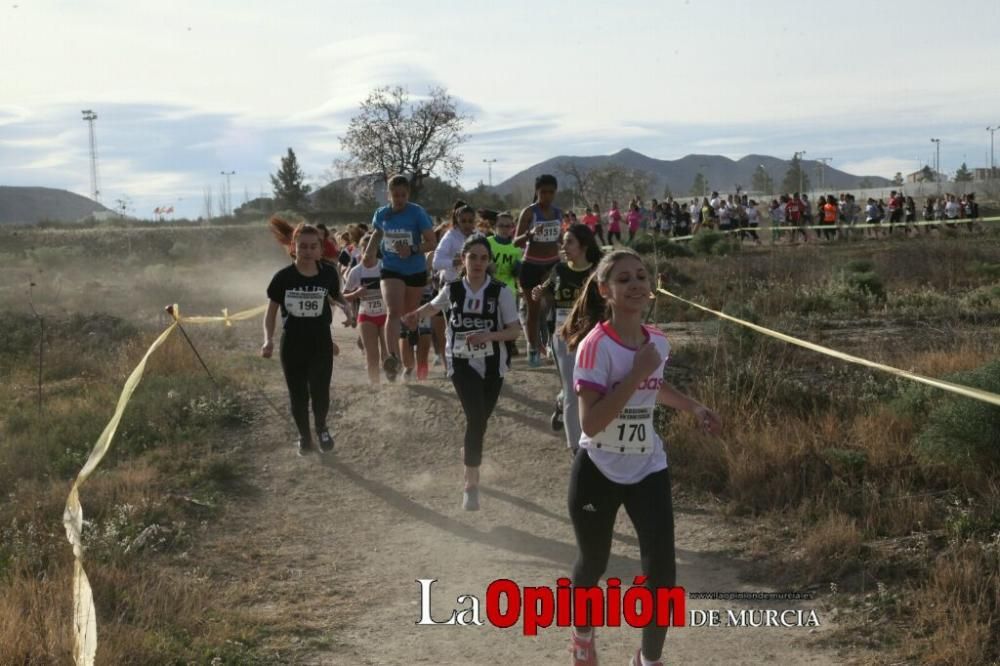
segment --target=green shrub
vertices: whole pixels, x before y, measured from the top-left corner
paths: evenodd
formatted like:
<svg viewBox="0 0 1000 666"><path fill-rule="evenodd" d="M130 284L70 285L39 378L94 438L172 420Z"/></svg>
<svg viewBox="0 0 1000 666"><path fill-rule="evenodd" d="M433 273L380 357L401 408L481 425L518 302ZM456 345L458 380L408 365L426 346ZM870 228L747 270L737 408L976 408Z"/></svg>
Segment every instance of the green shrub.
<svg viewBox="0 0 1000 666"><path fill-rule="evenodd" d="M929 409L925 426L918 436L916 442L918 452L925 460L942 463L960 469L996 469L1000 464L1000 408L978 400L938 392L927 404ZM995 360L977 369L949 376L948 381L985 390L994 393L1000 393L1000 360Z"/></svg>
<svg viewBox="0 0 1000 666"><path fill-rule="evenodd" d="M702 231L694 235L690 243L691 249L695 254L702 255L708 255L713 253L714 246L725 240L724 234L711 230L706 231Z"/></svg>

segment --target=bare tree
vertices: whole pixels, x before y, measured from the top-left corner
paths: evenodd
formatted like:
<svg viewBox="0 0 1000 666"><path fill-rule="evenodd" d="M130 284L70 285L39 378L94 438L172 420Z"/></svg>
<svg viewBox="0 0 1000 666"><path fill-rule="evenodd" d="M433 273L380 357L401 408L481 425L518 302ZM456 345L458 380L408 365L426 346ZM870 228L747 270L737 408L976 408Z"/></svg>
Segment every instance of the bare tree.
<svg viewBox="0 0 1000 666"><path fill-rule="evenodd" d="M617 164L610 164L586 171L573 162L559 163L557 168L568 175L575 182L575 190L586 202L608 202L614 199L629 199L633 197L644 199L651 190L653 177L642 170L628 169Z"/></svg>
<svg viewBox="0 0 1000 666"><path fill-rule="evenodd" d="M468 138L462 132L470 117L458 113L455 101L444 88L436 87L431 89L427 98L412 100L407 90L400 86L376 88L361 105L359 114L350 120L346 134L341 139L341 146L350 156L335 165L357 176L374 174L386 180L396 173L406 174L411 179L411 197L417 200L424 180L431 175L447 180L457 178L462 171L464 159L455 151Z"/></svg>
<svg viewBox="0 0 1000 666"><path fill-rule="evenodd" d="M211 185L206 185L204 188L203 195L204 217L206 221L211 221L213 217L213 194Z"/></svg>

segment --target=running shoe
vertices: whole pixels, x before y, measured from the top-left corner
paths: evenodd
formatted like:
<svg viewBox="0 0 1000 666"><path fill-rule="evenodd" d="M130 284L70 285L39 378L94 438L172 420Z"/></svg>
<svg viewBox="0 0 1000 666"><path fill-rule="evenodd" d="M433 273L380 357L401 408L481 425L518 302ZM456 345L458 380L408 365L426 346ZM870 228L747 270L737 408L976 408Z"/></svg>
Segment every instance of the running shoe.
<svg viewBox="0 0 1000 666"><path fill-rule="evenodd" d="M415 370L412 366L404 369L402 376L403 382L408 382L412 380L414 376Z"/></svg>
<svg viewBox="0 0 1000 666"><path fill-rule="evenodd" d="M303 457L308 454L315 450L312 440L309 438L300 438L298 441L298 455Z"/></svg>
<svg viewBox="0 0 1000 666"><path fill-rule="evenodd" d="M334 440L328 430L324 428L318 435L319 445L320 451L325 453L333 450L334 446Z"/></svg>
<svg viewBox="0 0 1000 666"><path fill-rule="evenodd" d="M572 666L598 666L598 661L596 652L595 637L595 633L592 628L589 640L582 640L576 635L575 631L571 632L571 641L569 649L572 654Z"/></svg>
<svg viewBox="0 0 1000 666"><path fill-rule="evenodd" d="M630 662L630 666L644 666L641 658L641 649L636 651L636 653ZM657 660L659 661L653 662L653 666L663 666L662 660Z"/></svg>
<svg viewBox="0 0 1000 666"><path fill-rule="evenodd" d="M478 486L474 486L463 491L463 509L467 511L479 511L479 491Z"/></svg>
<svg viewBox="0 0 1000 666"><path fill-rule="evenodd" d="M357 346L359 350L364 351L364 345L361 337L359 336L356 341Z"/></svg>
<svg viewBox="0 0 1000 666"><path fill-rule="evenodd" d="M395 382L401 364L398 358L394 354L390 354L383 362L383 367L387 380L391 382Z"/></svg>
<svg viewBox="0 0 1000 666"><path fill-rule="evenodd" d="M531 350L528 354L528 363L529 367L534 368L541 367L542 363L540 357L539 352L535 350Z"/></svg>
<svg viewBox="0 0 1000 666"><path fill-rule="evenodd" d="M436 367L440 366L443 362L443 359L441 355L436 354L433 362L433 366Z"/></svg>
<svg viewBox="0 0 1000 666"><path fill-rule="evenodd" d="M550 423L551 429L555 432L561 432L564 428L563 411L561 402L557 402L557 406L550 419Z"/></svg>
<svg viewBox="0 0 1000 666"><path fill-rule="evenodd" d="M331 342L332 348L332 354L334 357L339 356L340 352L340 350L339 345L335 342Z"/></svg>

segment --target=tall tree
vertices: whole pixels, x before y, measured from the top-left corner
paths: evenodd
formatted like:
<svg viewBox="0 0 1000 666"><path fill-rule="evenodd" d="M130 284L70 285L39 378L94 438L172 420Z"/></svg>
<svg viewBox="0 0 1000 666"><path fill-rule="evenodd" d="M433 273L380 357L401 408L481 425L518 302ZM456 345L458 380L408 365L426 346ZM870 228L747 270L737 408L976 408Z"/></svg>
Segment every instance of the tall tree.
<svg viewBox="0 0 1000 666"><path fill-rule="evenodd" d="M270 176L276 202L278 208L299 211L307 209L309 204L308 195L311 189L309 185L304 184L305 174L298 164L297 158L292 148L288 148L287 155L281 159L281 164L277 173Z"/></svg>
<svg viewBox="0 0 1000 666"><path fill-rule="evenodd" d="M967 165L964 161L956 173L955 178L955 182L970 182L973 180L973 176L972 172L968 169Z"/></svg>
<svg viewBox="0 0 1000 666"><path fill-rule="evenodd" d="M802 167L801 159L798 154L794 154L790 162L782 183L782 188L785 193L800 192L807 192L810 188L810 182L808 176L804 171Z"/></svg>
<svg viewBox="0 0 1000 666"><path fill-rule="evenodd" d="M693 196L698 196L702 197L707 196L708 190L708 183L703 173L698 172L694 179L689 193Z"/></svg>
<svg viewBox="0 0 1000 666"><path fill-rule="evenodd" d="M435 176L443 181L457 178L461 173L464 160L456 150L467 138L463 131L470 117L459 113L454 99L441 87L432 88L426 98L412 100L407 90L400 86L375 88L361 104L359 113L351 119L345 134L341 139L341 146L349 157L339 162L338 166L356 175L376 174L386 181L395 174L405 174L411 179L411 198L417 200L426 178Z"/></svg>
<svg viewBox="0 0 1000 666"><path fill-rule="evenodd" d="M925 182L933 182L936 180L934 172L929 165L924 165L920 171L918 177L920 181Z"/></svg>
<svg viewBox="0 0 1000 666"><path fill-rule="evenodd" d="M904 178L901 172L896 172L896 173L891 183L896 186L901 186L905 183Z"/></svg>
<svg viewBox="0 0 1000 666"><path fill-rule="evenodd" d="M774 182L770 175L762 165L758 165L753 174L752 179L752 187L755 192L771 195L774 195Z"/></svg>

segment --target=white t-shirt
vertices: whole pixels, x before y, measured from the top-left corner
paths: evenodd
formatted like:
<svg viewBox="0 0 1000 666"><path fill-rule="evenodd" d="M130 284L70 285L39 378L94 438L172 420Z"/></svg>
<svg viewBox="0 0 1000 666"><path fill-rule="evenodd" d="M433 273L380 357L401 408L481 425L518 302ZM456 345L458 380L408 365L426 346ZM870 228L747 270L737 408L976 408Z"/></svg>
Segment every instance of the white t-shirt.
<svg viewBox="0 0 1000 666"><path fill-rule="evenodd" d="M453 263L456 256L460 255L467 238L458 228L452 228L447 231L436 248L433 259L432 269L439 274L442 283L451 282L459 278L459 270Z"/></svg>
<svg viewBox="0 0 1000 666"><path fill-rule="evenodd" d="M499 330L503 330L509 325L518 321L518 310L514 294L508 287L500 288L497 307L499 314ZM488 276L479 291L473 292L466 277L461 279L466 292L466 311L475 314L482 314L482 308L491 306L484 299L484 292L494 279ZM450 305L450 285L445 284L431 302L431 305L449 315ZM451 377L454 340L455 333L452 329L450 316L446 316L446 343L445 354L448 365L448 373ZM505 343L499 342L498 346L500 354L498 370L501 377L505 375L507 368L507 349ZM469 365L481 376L486 377L486 359L481 357L469 358Z"/></svg>
<svg viewBox="0 0 1000 666"><path fill-rule="evenodd" d="M368 268L361 263L351 268L347 275L344 291L348 292L356 290L362 286L363 280L378 286L382 267L381 262L377 262L375 266ZM368 286L360 296L359 313L370 316L386 315L386 311L380 287Z"/></svg>
<svg viewBox="0 0 1000 666"><path fill-rule="evenodd" d="M945 214L948 219L958 219L960 212L960 207L957 201L950 201L945 204Z"/></svg>
<svg viewBox="0 0 1000 666"><path fill-rule="evenodd" d="M663 360L654 372L633 393L621 414L601 433L591 438L582 432L579 444L587 453L598 468L609 480L623 484L635 484L650 474L666 468L668 464L663 443L653 428L652 417L670 347L665 335L658 328L643 325L648 340L653 341ZM574 374L574 389L577 394L584 388L606 394L625 378L632 369L636 350L625 345L609 323L603 322L595 327L578 346ZM622 453L619 445L630 449L630 453Z"/></svg>

